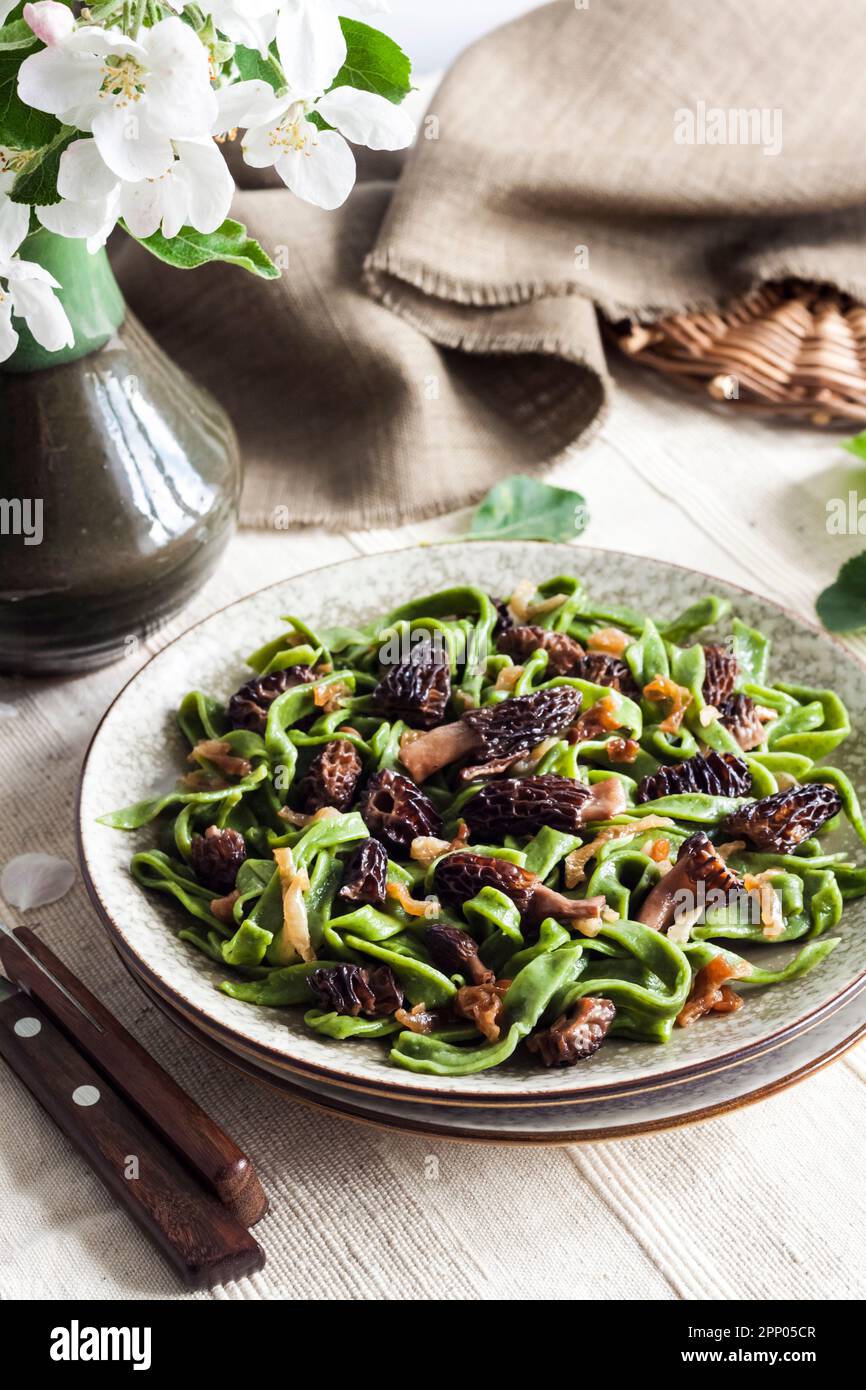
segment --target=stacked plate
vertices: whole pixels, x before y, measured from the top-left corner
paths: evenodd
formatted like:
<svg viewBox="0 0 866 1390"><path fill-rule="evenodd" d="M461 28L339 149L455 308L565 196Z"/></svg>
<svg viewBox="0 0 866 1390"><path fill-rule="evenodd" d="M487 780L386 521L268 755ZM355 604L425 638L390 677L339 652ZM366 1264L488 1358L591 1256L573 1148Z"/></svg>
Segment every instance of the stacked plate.
<svg viewBox="0 0 866 1390"><path fill-rule="evenodd" d="M94 903L127 967L171 1018L220 1057L293 1098L361 1120L439 1136L501 1142L562 1142L630 1134L688 1122L770 1094L830 1061L866 1031L866 899L847 904L840 929L841 943L817 970L782 987L748 990L744 1009L676 1032L666 1047L612 1039L590 1060L573 1068L542 1070L526 1058L478 1075L452 1078L417 1075L390 1066L386 1046L378 1042L337 1042L308 1032L299 1010L269 1009L231 1000L215 988L226 972L177 937L179 908L135 885L128 872L130 853L144 841L97 824L98 816L173 786L186 753L175 723L176 706L191 684L225 698L245 680L244 656L273 636L284 613L301 614L313 626L356 625L415 595L458 583L476 583L492 593L510 592L521 578L540 580L577 570L589 577L595 599L671 614L710 592L728 595L742 619L774 638L774 675L781 680L837 690L849 708L854 732L836 759L858 785L866 784L866 684L861 666L824 635L764 599L689 570L617 553L517 541L438 546L347 561L273 586L221 610L162 650L121 692L97 729L82 775L79 830L82 865ZM782 966L795 947L758 947L762 965Z"/></svg>

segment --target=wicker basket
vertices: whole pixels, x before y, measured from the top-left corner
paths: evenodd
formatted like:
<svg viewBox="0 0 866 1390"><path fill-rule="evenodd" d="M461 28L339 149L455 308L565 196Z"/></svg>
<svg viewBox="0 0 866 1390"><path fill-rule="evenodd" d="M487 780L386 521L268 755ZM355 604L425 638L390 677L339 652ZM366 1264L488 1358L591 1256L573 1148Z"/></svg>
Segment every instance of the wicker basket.
<svg viewBox="0 0 866 1390"><path fill-rule="evenodd" d="M732 302L724 311L675 315L647 326L626 321L610 328L620 349L634 360L662 372L683 385L735 406L803 420L818 426L866 420L866 307L832 288L793 281L768 284Z"/></svg>

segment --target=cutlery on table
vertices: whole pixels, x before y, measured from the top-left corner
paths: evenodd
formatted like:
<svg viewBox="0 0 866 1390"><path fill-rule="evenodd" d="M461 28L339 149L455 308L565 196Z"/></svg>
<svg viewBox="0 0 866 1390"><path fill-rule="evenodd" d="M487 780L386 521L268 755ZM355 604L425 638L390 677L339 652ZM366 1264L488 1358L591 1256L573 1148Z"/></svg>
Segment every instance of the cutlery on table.
<svg viewBox="0 0 866 1390"><path fill-rule="evenodd" d="M22 927L13 932L0 922L0 962L6 978L0 977L0 1053L141 1227L147 1232L189 1287L206 1287L255 1272L264 1266L264 1252L246 1228L264 1216L268 1202L250 1160L34 933Z"/></svg>

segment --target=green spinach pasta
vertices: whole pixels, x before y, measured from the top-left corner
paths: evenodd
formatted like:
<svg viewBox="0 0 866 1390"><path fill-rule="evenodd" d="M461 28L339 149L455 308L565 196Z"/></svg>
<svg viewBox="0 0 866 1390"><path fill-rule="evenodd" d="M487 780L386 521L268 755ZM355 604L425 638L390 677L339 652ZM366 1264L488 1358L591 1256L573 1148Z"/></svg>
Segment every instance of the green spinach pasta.
<svg viewBox="0 0 866 1390"><path fill-rule="evenodd" d="M153 843L132 855L132 875L146 890L173 897L185 919L179 936L224 969L223 993L253 1005L302 1010L305 1026L329 1040L383 1039L393 1064L417 1073L459 1076L501 1065L520 1051L536 1066L568 1066L590 1057L611 1036L662 1044L675 1028L740 1009L750 988L784 984L818 966L835 945L845 901L866 893L866 870L821 842L843 816L864 842L866 827L851 781L825 760L850 732L846 709L834 691L771 681L769 640L730 614L730 603L710 595L667 622L594 602L579 578L558 575L539 585L521 582L506 600L465 585L411 600L363 628L313 631L299 618L287 616L283 633L250 656L251 678L225 702L196 690L181 700L177 723L189 747L188 768L173 790L102 818L105 824L131 832L154 823ZM764 968L742 947L781 942L801 943L784 968Z"/></svg>

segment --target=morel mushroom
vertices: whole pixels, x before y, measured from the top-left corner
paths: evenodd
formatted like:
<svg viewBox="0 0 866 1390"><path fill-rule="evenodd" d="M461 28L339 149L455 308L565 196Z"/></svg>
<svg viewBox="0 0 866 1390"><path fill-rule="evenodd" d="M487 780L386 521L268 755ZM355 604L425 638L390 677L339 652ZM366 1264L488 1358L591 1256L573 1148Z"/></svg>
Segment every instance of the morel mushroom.
<svg viewBox="0 0 866 1390"><path fill-rule="evenodd" d="M491 597L491 601L497 613L497 618L493 628L492 635L494 641L498 641L502 634L514 627L514 620L510 612L507 601L500 597Z"/></svg>
<svg viewBox="0 0 866 1390"><path fill-rule="evenodd" d="M229 723L234 728L245 729L264 735L270 706L276 698L287 690L300 684L314 682L317 677L309 666L297 664L253 679L242 686L230 699L227 710Z"/></svg>
<svg viewBox="0 0 866 1390"><path fill-rule="evenodd" d="M495 975L481 961L478 952L478 943L467 933L440 922L433 922L428 929L424 939L434 965L447 976L461 975L471 984L485 984L493 981Z"/></svg>
<svg viewBox="0 0 866 1390"><path fill-rule="evenodd" d="M516 662L524 662L539 649L545 651L548 658L547 671L550 676L560 676L569 674L579 658L585 654L580 644L566 634L531 625L513 626L500 636L497 645L499 651L509 656Z"/></svg>
<svg viewBox="0 0 866 1390"><path fill-rule="evenodd" d="M655 930L666 931L686 908L698 909L699 885L703 885L705 891L726 902L742 893L743 886L740 880L728 867L716 848L704 832L699 831L684 841L680 848L674 867L657 882L647 895L637 915L637 921Z"/></svg>
<svg viewBox="0 0 866 1390"><path fill-rule="evenodd" d="M615 689L629 698L637 701L640 697L640 691L626 662L617 656L600 651L589 651L579 659L572 670L571 675L591 683Z"/></svg>
<svg viewBox="0 0 866 1390"><path fill-rule="evenodd" d="M361 842L348 858L345 866L340 897L353 903L381 906L386 898L388 860L386 848L377 840L370 838Z"/></svg>
<svg viewBox="0 0 866 1390"><path fill-rule="evenodd" d="M401 719L413 728L428 730L442 723L445 717L447 704L451 691L450 667L443 661L425 660L413 654L413 659L388 667L373 692L372 701L377 710L392 718Z"/></svg>
<svg viewBox="0 0 866 1390"><path fill-rule="evenodd" d="M566 1014L560 1015L553 1024L530 1035L526 1041L527 1050L537 1055L545 1066L569 1066L592 1055L600 1048L614 1020L616 1010L612 1001L602 997L585 996Z"/></svg>
<svg viewBox="0 0 866 1390"><path fill-rule="evenodd" d="M366 968L347 963L315 970L308 976L308 985L320 1010L341 1015L375 1017L391 1015L404 1004L404 996L390 967L386 966Z"/></svg>
<svg viewBox="0 0 866 1390"><path fill-rule="evenodd" d="M796 786L743 806L728 816L724 824L726 831L747 841L750 846L760 851L789 853L817 833L827 821L841 810L842 802L836 788L827 783L815 782Z"/></svg>
<svg viewBox="0 0 866 1390"><path fill-rule="evenodd" d="M751 698L744 694L734 694L717 705L720 723L731 732L743 751L750 751L762 745L767 735L765 728L757 707Z"/></svg>
<svg viewBox="0 0 866 1390"><path fill-rule="evenodd" d="M640 803L672 795L695 792L717 796L734 797L746 795L751 787L752 779L748 764L735 754L710 751L672 765L663 765L654 773L643 778L637 789L636 800Z"/></svg>
<svg viewBox="0 0 866 1390"><path fill-rule="evenodd" d="M442 820L431 800L405 776L390 770L382 770L370 779L361 798L359 810L372 836L382 841L387 848L398 854L406 854L416 837L441 836Z"/></svg>
<svg viewBox="0 0 866 1390"><path fill-rule="evenodd" d="M313 759L299 785L298 794L302 809L308 813L313 813L325 807L333 807L342 812L349 810L363 770L361 758L350 740L337 738L326 743Z"/></svg>
<svg viewBox="0 0 866 1390"><path fill-rule="evenodd" d="M401 747L401 758L415 782L422 782L440 768L472 752L485 761L516 758L547 738L563 733L578 716L582 698L579 691L569 686L553 686L528 695L506 700L497 705L465 711L460 720L437 728Z"/></svg>
<svg viewBox="0 0 866 1390"><path fill-rule="evenodd" d="M609 778L590 786L569 778L552 775L498 779L481 788L464 807L464 818L473 835L496 835L500 834L531 835L544 826L574 835L588 822L608 819L624 810L628 801L619 778Z"/></svg>
<svg viewBox="0 0 866 1390"><path fill-rule="evenodd" d="M728 648L722 645L708 645L703 647L705 659L705 675L702 690L703 697L707 704L717 707L732 694L740 672L739 665L736 658Z"/></svg>
<svg viewBox="0 0 866 1390"><path fill-rule="evenodd" d="M607 901L601 896L579 900L570 899L545 885L537 875L507 860L467 851L458 851L439 860L434 871L434 885L441 902L447 907L459 909L485 887L493 887L513 901L527 929L536 926L546 917L575 922L585 934L593 934L601 926L601 914Z"/></svg>
<svg viewBox="0 0 866 1390"><path fill-rule="evenodd" d="M228 895L234 888L238 871L246 856L244 836L232 828L221 829L211 824L202 835L196 834L192 836L190 853L192 868L199 882L221 896Z"/></svg>

